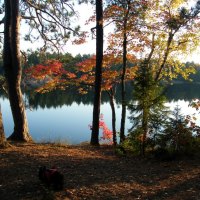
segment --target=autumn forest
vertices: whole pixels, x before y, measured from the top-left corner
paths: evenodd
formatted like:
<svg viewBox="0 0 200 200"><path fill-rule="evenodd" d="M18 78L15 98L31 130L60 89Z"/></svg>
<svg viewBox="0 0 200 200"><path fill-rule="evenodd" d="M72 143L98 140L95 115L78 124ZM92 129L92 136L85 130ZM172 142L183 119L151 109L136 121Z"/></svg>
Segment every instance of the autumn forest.
<svg viewBox="0 0 200 200"><path fill-rule="evenodd" d="M181 85L186 82L200 84L200 64L187 59L200 49L200 0L176 0L60 0L5 0L0 2L1 32L0 80L1 86L0 90L8 99L12 115L13 131L6 137L3 120L2 109L0 111L0 199L128 199L200 199L199 175L200 125L198 121L200 102L199 98L194 98L189 101L188 106L194 109L198 114L184 115L179 105L172 110L167 106L168 98L168 87L172 85ZM93 108L91 124L89 124L90 140L78 145L70 145L62 143L35 143L29 128L29 121L25 112L31 107L24 102L24 93L30 93L32 97L38 95L48 94L55 91L60 91L69 95L77 94L83 96L90 94ZM77 51L90 40L95 40L96 53L70 55L70 45L76 45ZM91 7L95 10L83 25L77 23L82 16L77 13L85 4ZM107 98L110 108L111 127L109 127L101 111L103 98ZM33 48L22 49L20 44L31 43ZM132 126L127 130L126 126L127 119ZM89 26L91 30L85 31L84 26ZM120 107L120 117L115 110ZM67 121L66 117L58 120ZM23 27L28 27L25 33ZM172 183L171 178L177 180ZM36 43L41 45L35 48ZM120 122L116 121L119 116ZM77 127L80 122L76 121Z"/></svg>

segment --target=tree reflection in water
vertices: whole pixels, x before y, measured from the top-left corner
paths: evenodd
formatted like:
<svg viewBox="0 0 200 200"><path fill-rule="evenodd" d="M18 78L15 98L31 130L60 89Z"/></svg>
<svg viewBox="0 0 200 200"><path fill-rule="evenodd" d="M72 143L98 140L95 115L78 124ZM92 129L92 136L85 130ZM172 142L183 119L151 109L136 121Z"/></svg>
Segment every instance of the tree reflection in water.
<svg viewBox="0 0 200 200"><path fill-rule="evenodd" d="M93 93L92 91L85 95L80 95L75 90L63 91L58 91L56 90L49 93L43 94L36 94L32 92L26 92L25 95L26 104L29 104L31 109L27 108L27 112L29 123L30 132L34 140L38 141L61 140L65 140L74 144L90 140L90 131L88 127L92 119L92 103ZM194 109L188 107L188 102L195 98L200 98L199 84L177 84L169 87L166 94L170 107L173 108L178 104L182 109L182 113L185 114L193 113ZM0 97L0 102L2 106L2 112L6 136L10 135L13 129L13 123L9 103L6 97L6 94L1 92ZM107 94L103 94L101 112L104 116L104 120L111 130L111 111ZM121 111L119 102L120 96L120 88L116 95L116 101L118 105L116 111L117 119L116 123L117 127L117 131L119 131L120 117ZM129 101L132 94L131 87L127 87L127 95ZM127 118L126 127L126 131L131 127L129 120ZM130 116L128 112L127 117Z"/></svg>

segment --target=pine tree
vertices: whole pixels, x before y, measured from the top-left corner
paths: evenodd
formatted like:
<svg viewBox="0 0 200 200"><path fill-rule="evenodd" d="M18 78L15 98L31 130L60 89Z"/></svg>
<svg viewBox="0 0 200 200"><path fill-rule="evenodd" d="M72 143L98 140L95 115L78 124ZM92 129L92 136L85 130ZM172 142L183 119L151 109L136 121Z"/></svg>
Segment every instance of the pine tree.
<svg viewBox="0 0 200 200"><path fill-rule="evenodd" d="M159 82L155 81L153 76L153 72L148 64L144 61L141 65L140 69L138 71L138 75L135 80L133 86L134 87L132 103L129 107L131 114L130 119L133 124L130 130L130 133L135 140L139 140L140 146L140 151L141 155L145 155L146 144L149 137L153 138L160 132L162 125L166 120L168 113L167 109L164 104L165 102L165 98L163 93L163 89L160 85Z"/></svg>
<svg viewBox="0 0 200 200"><path fill-rule="evenodd" d="M172 113L172 115L169 119L167 124L164 130L162 135L160 135L160 140L162 143L163 147L169 149L173 154L182 153L186 153L190 151L192 146L193 136L193 129L189 126L185 116L181 114L181 108L177 105Z"/></svg>

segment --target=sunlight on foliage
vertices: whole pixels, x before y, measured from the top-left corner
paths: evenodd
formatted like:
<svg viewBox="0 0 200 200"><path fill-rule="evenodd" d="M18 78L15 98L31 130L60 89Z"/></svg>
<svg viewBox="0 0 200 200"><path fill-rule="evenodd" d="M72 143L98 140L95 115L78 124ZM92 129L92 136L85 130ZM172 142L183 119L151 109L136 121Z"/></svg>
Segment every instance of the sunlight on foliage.
<svg viewBox="0 0 200 200"><path fill-rule="evenodd" d="M110 130L109 129L106 124L104 120L104 117L102 113L100 116L99 127L102 131L102 137L101 135L100 140L105 144L111 144L109 145L113 144L113 140L112 142L113 136L113 132ZM92 126L90 125L89 126L89 127L92 131Z"/></svg>

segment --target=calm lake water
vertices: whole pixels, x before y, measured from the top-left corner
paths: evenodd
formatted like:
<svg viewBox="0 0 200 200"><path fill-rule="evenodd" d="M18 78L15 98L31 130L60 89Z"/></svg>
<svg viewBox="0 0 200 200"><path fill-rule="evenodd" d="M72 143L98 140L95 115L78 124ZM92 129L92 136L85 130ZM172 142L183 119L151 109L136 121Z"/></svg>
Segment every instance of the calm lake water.
<svg viewBox="0 0 200 200"><path fill-rule="evenodd" d="M91 124L93 107L90 100L88 102L83 98L87 97L78 97L67 94L61 94L63 93L55 95L35 96L28 95L25 100L29 102L31 110L29 107L26 111L28 119L29 127L31 135L35 141L39 142L42 141L66 141L71 144L75 144L90 140L90 136L91 132L88 125ZM9 104L9 101L4 97L0 97L1 108L2 112L5 132L7 137L11 134L13 130L13 122ZM177 105L181 106L182 114L190 114L197 113L194 108L188 107L189 102L187 98L183 98L179 99L178 97L169 100L170 102L166 104L172 109ZM104 119L109 128L111 129L111 111L109 103L105 100L101 107L101 113L104 115ZM117 104L116 109L117 120L116 122L118 132L120 127L121 106ZM127 118L126 123L126 131L132 126ZM189 88L189 91L185 90L183 91L198 99L198 95L191 95L191 91ZM197 114L197 121L200 125L200 114ZM129 112L127 110L127 117L129 116ZM174 95L176 92L172 90Z"/></svg>
<svg viewBox="0 0 200 200"><path fill-rule="evenodd" d="M91 132L89 128L89 124L91 124L92 118L93 106L91 105L78 104L75 102L70 106L64 105L60 107L55 108L53 107L49 108L45 108L39 107L33 110L27 109L26 111L28 119L30 132L32 136L35 141L56 141L63 140L68 142L72 144L76 144L82 142L90 140L90 136ZM9 105L9 100L0 98L5 132L8 137L13 130L13 124L12 117ZM111 128L111 111L109 103L104 103L101 107L101 112L104 116L104 119L109 128ZM117 121L117 128L119 131L120 117L120 107L116 108L118 118ZM130 124L128 122L126 128L128 128Z"/></svg>

